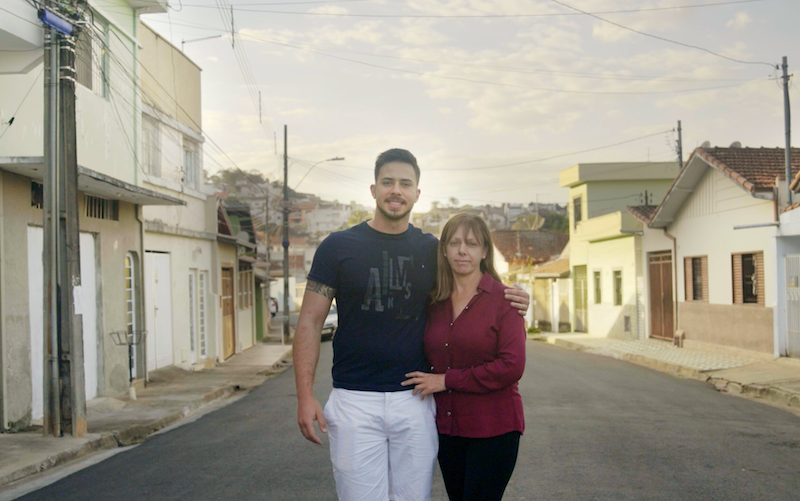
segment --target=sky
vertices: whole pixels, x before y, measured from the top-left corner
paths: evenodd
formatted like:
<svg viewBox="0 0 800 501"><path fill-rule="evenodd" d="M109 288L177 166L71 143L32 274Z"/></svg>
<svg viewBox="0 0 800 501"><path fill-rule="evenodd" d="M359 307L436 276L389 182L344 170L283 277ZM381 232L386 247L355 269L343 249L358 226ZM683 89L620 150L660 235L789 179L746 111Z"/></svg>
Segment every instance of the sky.
<svg viewBox="0 0 800 501"><path fill-rule="evenodd" d="M283 180L284 125L288 128L289 186L331 200L375 206L369 191L376 155L394 146L410 150L419 161L421 195L415 211L427 211L432 201L475 205L511 203L567 203L567 190L558 186L558 172L577 163L670 161L676 159L677 122L681 120L684 160L706 140L713 146L783 147L785 143L781 59L788 56L789 74L800 61L800 2L793 0L307 0L171 0L168 14L143 15L142 20L179 48L185 39L184 53L202 68L203 129L206 136L204 166L209 173L231 167L259 171L271 180ZM793 116L799 116L800 83L790 87ZM323 162L334 157L345 157L343 161ZM231 37L231 6L235 36Z"/></svg>

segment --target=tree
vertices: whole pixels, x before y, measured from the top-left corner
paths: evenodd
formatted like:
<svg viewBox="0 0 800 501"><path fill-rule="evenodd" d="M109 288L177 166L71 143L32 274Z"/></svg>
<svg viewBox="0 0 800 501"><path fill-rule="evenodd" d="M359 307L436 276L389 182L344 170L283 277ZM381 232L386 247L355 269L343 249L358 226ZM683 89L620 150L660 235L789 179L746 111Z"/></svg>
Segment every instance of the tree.
<svg viewBox="0 0 800 501"><path fill-rule="evenodd" d="M455 197L450 197L449 200L450 206L454 208L458 208L459 204L459 200Z"/></svg>
<svg viewBox="0 0 800 501"><path fill-rule="evenodd" d="M362 209L358 209L351 212L351 213L346 224L346 228L349 228L368 220L373 218L373 213Z"/></svg>
<svg viewBox="0 0 800 501"><path fill-rule="evenodd" d="M550 213L545 219L542 229L544 229L555 232L560 233L569 233L569 221L568 217L560 214L554 213Z"/></svg>

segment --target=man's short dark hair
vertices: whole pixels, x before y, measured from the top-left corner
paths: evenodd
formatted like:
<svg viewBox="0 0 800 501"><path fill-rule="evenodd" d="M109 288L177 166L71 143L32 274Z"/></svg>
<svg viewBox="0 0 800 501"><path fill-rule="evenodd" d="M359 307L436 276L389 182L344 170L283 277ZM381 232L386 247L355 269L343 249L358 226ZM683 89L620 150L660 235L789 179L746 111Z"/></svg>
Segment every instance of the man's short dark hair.
<svg viewBox="0 0 800 501"><path fill-rule="evenodd" d="M394 148L381 153L376 159L374 175L376 183L377 181L381 167L387 163L394 162L400 162L409 164L413 167L416 177L417 184L419 183L420 175L420 170L416 159L412 153L404 149Z"/></svg>

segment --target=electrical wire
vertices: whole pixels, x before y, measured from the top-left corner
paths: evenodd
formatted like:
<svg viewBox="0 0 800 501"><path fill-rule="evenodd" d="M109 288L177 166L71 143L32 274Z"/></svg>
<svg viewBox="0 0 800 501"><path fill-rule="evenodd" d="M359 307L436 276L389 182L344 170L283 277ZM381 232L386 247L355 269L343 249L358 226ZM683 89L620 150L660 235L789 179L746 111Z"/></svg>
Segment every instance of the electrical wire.
<svg viewBox="0 0 800 501"><path fill-rule="evenodd" d="M254 41L287 46L288 47L334 57L322 51L332 51L372 57L430 64L436 64L524 74L545 74L578 78L609 80L636 81L687 82L742 82L749 83L761 80L733 78L726 79L677 77L649 75L611 75L604 73L573 72L491 65L483 65L474 63L414 58L352 50L336 47L299 43L290 43L237 32L240 37L244 37ZM183 22L174 24L204 31L222 32L229 33L229 31L203 24ZM682 91L705 90L713 90L719 87L701 89L687 89ZM147 22L164 23L166 21L150 20ZM311 49L317 49L322 52L318 52Z"/></svg>
<svg viewBox="0 0 800 501"><path fill-rule="evenodd" d="M7 126L0 135L0 140L5 135L12 125L15 119L17 114L25 102L28 96L35 85L38 81L44 70L44 65L38 75L34 79L31 85L23 98L20 102L16 109L11 116L8 122L7 121Z"/></svg>
<svg viewBox="0 0 800 501"><path fill-rule="evenodd" d="M329 13L321 12L279 11L264 9L257 9L243 8L235 5L234 10L245 12L251 12L286 15L326 17L378 18L443 19L504 19L562 17L582 15L582 13L563 13L502 14L376 14ZM673 10L713 7L762 2L768 0L735 0L733 1L725 1L708 4L696 4L662 7L654 7L635 9L621 9L596 12L592 14L624 14ZM208 8L212 6L183 4L187 6Z"/></svg>
<svg viewBox="0 0 800 501"><path fill-rule="evenodd" d="M697 92L716 90L738 87L745 85L767 81L767 79L753 79L741 84L688 89L684 89L664 91L604 91L572 90L561 88L538 87L505 83L444 75L390 67L343 57L311 49L306 49L297 45L260 38L245 34L241 35L247 38L316 54L323 56L373 68L377 68L400 73L432 78L510 88L557 93L587 95L656 95Z"/></svg>
<svg viewBox="0 0 800 501"><path fill-rule="evenodd" d="M542 162L555 159L609 148L668 133L672 129L668 129L654 133L641 136L627 140L615 143L566 153L547 157L510 163L489 166L465 168L440 168L426 169L426 172L445 171L458 172L494 169L527 164Z"/></svg>
<svg viewBox="0 0 800 501"><path fill-rule="evenodd" d="M729 57L702 47L666 38L637 30L600 17L597 14L588 12L572 6L560 0L549 0L552 2L580 13L625 30L647 37L673 44L702 51L723 59L742 64L751 65L765 65L775 69L776 64L758 61L746 61Z"/></svg>

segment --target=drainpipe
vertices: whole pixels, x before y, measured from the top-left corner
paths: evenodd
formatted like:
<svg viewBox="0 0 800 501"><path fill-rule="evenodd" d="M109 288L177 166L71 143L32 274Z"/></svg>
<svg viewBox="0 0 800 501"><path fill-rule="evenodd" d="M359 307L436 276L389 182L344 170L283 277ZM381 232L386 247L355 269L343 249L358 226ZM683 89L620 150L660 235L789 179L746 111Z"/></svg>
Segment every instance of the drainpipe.
<svg viewBox="0 0 800 501"><path fill-rule="evenodd" d="M678 280L677 271L678 267L677 252L677 243L676 238L668 233L666 228L662 228L663 234L673 242L673 279L674 283L673 292L673 309L674 331L678 331L679 329L678 298Z"/></svg>
<svg viewBox="0 0 800 501"><path fill-rule="evenodd" d="M139 297L133 300L142 299L139 303L143 307L136 310L139 312L144 312L145 303L144 299L145 277L147 276L145 272L145 266L144 231L144 223L140 216L141 205L135 203L135 217L139 225L139 234L140 238L139 243L139 266L140 272L139 274L141 287L137 288L140 292ZM142 346L141 355L142 353L142 361L141 365L143 369L144 375L145 383L149 382L149 377L147 365L147 345L146 340L147 334L145 329L141 329L144 333L140 339ZM137 319L137 323L146 328L146 314L143 314L141 319ZM134 281L138 277L133 277Z"/></svg>

